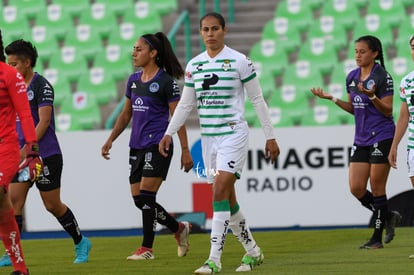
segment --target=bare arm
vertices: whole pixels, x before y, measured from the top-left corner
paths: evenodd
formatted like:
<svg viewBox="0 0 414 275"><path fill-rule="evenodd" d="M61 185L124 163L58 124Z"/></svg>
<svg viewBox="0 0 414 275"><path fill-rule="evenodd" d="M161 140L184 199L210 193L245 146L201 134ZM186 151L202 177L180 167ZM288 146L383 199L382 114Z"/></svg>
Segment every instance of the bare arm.
<svg viewBox="0 0 414 275"><path fill-rule="evenodd" d="M400 109L399 117L396 126L396 128L393 141L388 157L389 163L392 167L396 169L397 167L397 152L398 146L400 142L406 131L409 121L409 115L408 106L406 102L402 102Z"/></svg>
<svg viewBox="0 0 414 275"><path fill-rule="evenodd" d="M178 131L177 132L180 141L182 154L181 157L181 169L184 169L185 172L187 172L193 167L193 163L188 144L188 141L186 129L185 125L182 125ZM171 116L174 114L178 101L174 101L174 102L169 103L169 107Z"/></svg>
<svg viewBox="0 0 414 275"><path fill-rule="evenodd" d="M132 116L132 113L131 102L129 98L126 98L124 107L117 119L112 131L110 135L105 143L102 147L101 150L101 154L105 159L109 159L109 150L111 149L113 141L115 141L118 136L123 132L129 123Z"/></svg>
<svg viewBox="0 0 414 275"><path fill-rule="evenodd" d="M338 106L345 111L353 115L354 113L353 106L351 102L350 95L348 95L348 101L344 101L340 99L336 98L335 98L330 94L325 92L322 88L318 87L313 87L312 89L311 87L311 91L314 95L323 99L331 100Z"/></svg>

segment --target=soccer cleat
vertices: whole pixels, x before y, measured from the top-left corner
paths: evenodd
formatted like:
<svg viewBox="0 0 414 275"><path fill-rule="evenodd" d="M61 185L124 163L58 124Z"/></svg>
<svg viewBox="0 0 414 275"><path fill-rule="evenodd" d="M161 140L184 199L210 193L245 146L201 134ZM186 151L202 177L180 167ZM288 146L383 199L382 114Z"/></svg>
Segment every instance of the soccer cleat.
<svg viewBox="0 0 414 275"><path fill-rule="evenodd" d="M14 271L11 273L9 274L12 275L29 275L29 270L27 270L27 273L25 273L21 271Z"/></svg>
<svg viewBox="0 0 414 275"><path fill-rule="evenodd" d="M88 262L89 257L89 253L91 249L91 243L89 239L84 236L83 235L81 242L80 242L76 245L75 246L75 258L74 263L76 264Z"/></svg>
<svg viewBox="0 0 414 275"><path fill-rule="evenodd" d="M12 263L10 258L7 253L3 255L0 259L0 266L12 266Z"/></svg>
<svg viewBox="0 0 414 275"><path fill-rule="evenodd" d="M399 212L397 211L391 211L392 215L392 217L388 220L386 221L385 226L385 231L384 242L386 243L390 243L393 239L395 235L395 226L399 224L402 218Z"/></svg>
<svg viewBox="0 0 414 275"><path fill-rule="evenodd" d="M381 242L371 239L369 241L364 244L360 246L360 249L378 249L383 248L383 244Z"/></svg>
<svg viewBox="0 0 414 275"><path fill-rule="evenodd" d="M414 255L410 255L409 258L410 259L414 259Z"/></svg>
<svg viewBox="0 0 414 275"><path fill-rule="evenodd" d="M239 272L252 271L255 265L256 266L262 264L264 259L264 254L263 254L260 249L260 254L257 256L252 256L248 254L245 254L242 259L241 261L241 265L234 271Z"/></svg>
<svg viewBox="0 0 414 275"><path fill-rule="evenodd" d="M127 257L127 260L151 260L155 259L155 258L152 252L152 249L141 247L135 252L135 253L130 256Z"/></svg>
<svg viewBox="0 0 414 275"><path fill-rule="evenodd" d="M194 271L194 274L212 274L221 272L221 264L217 264L213 261L211 260L207 260L201 267Z"/></svg>
<svg viewBox="0 0 414 275"><path fill-rule="evenodd" d="M186 256L186 255L189 250L189 234L191 231L192 226L191 223L185 221L183 222L179 222L179 229L174 235L178 245L177 255L180 257Z"/></svg>

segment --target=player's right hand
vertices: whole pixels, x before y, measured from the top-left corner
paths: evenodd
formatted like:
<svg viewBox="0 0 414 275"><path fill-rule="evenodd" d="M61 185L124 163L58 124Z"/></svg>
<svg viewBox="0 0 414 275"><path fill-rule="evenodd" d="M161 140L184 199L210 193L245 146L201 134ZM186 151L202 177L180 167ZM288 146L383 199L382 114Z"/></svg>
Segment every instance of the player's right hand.
<svg viewBox="0 0 414 275"><path fill-rule="evenodd" d="M27 167L28 167L29 171L29 179L32 183L33 182L37 181L39 178L43 168L43 164L41 159L39 155L39 147L37 143L38 142L30 142L25 145L26 149L26 156L24 160L20 163L18 172L20 173L21 171Z"/></svg>

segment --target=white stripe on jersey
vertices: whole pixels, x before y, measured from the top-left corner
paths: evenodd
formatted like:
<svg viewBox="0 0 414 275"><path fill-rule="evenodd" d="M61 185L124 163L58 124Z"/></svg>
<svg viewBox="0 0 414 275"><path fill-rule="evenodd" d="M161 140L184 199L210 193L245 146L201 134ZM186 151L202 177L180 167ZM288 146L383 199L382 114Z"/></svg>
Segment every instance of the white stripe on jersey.
<svg viewBox="0 0 414 275"><path fill-rule="evenodd" d="M401 100L406 102L408 106L409 114L408 134L408 138L407 147L411 149L414 149L414 98L414 71L413 71L408 74L401 80L400 87L400 96Z"/></svg>

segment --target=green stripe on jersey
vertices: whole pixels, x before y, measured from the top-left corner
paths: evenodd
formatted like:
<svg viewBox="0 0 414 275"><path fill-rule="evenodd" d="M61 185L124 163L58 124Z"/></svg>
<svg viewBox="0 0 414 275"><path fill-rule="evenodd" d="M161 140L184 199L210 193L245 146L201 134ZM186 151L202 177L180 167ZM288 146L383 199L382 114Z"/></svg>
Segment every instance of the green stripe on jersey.
<svg viewBox="0 0 414 275"><path fill-rule="evenodd" d="M221 136L233 134L236 132L234 131L226 131L228 132L214 133L201 133L201 136Z"/></svg>
<svg viewBox="0 0 414 275"><path fill-rule="evenodd" d="M199 117L202 118L229 118L234 116L234 114L200 114Z"/></svg>
<svg viewBox="0 0 414 275"><path fill-rule="evenodd" d="M256 73L253 73L253 74L248 77L248 78L241 80L244 84L245 83L249 81L255 77L256 77Z"/></svg>

